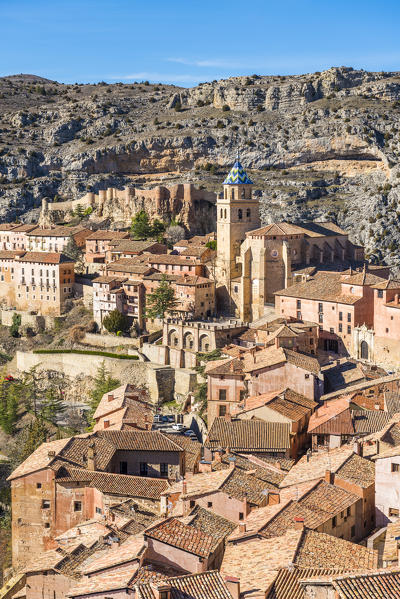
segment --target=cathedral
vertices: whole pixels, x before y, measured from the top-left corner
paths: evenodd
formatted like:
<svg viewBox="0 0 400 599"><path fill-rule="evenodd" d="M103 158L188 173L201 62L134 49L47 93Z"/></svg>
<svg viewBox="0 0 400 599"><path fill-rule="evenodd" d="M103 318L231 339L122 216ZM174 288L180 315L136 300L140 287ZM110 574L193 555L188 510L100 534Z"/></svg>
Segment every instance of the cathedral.
<svg viewBox="0 0 400 599"><path fill-rule="evenodd" d="M312 266L321 269L335 269L342 270L348 266L360 264L364 258L363 248L350 242L347 233L331 222L310 222L294 224L284 222L271 224L261 227L258 198L254 197L252 192L253 184L241 164L238 156L236 161L223 183L223 191L217 198L217 243L216 276L217 300L220 313L234 315L247 322L256 321L264 315L265 305L274 303L274 293L307 276L306 269Z"/></svg>

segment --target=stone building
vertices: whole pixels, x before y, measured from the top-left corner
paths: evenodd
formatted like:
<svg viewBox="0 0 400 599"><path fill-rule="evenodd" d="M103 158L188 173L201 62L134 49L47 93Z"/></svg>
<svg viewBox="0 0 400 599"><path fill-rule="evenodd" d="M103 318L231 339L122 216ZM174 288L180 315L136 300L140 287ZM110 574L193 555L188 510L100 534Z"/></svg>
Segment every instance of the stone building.
<svg viewBox="0 0 400 599"><path fill-rule="evenodd" d="M363 248L355 245L349 241L347 233L331 222L320 223L316 222L293 224L283 222L268 225L260 228L259 201L252 194L252 183L238 159L223 184L224 191L217 199L217 244L216 277L220 309L230 313L235 313L246 322L256 320L264 316L264 304L273 302L275 292L292 284L296 272L304 266L330 267L335 264L343 268L343 264L358 263L364 259Z"/></svg>
<svg viewBox="0 0 400 599"><path fill-rule="evenodd" d="M78 225L73 227L59 226L48 228L35 227L34 229L26 232L27 250L38 252L63 252L67 246L70 240L73 240L77 246L83 249L85 248L85 239L91 234L91 230Z"/></svg>
<svg viewBox="0 0 400 599"><path fill-rule="evenodd" d="M85 261L88 263L104 263L106 260L106 256L110 249L110 243L113 242L125 239L129 239L130 236L128 232L116 231L99 230L91 233L86 237L85 248Z"/></svg>
<svg viewBox="0 0 400 599"><path fill-rule="evenodd" d="M41 315L59 316L64 310L66 301L73 297L75 276L74 271L74 261L61 253L47 252L2 251L0 255L0 298L6 306L23 311L35 311Z"/></svg>

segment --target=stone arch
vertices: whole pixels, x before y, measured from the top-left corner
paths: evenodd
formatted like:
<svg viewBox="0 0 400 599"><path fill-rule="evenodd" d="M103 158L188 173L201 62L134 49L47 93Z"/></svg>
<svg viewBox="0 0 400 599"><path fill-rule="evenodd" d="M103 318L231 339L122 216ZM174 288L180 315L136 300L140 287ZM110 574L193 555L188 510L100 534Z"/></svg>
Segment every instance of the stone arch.
<svg viewBox="0 0 400 599"><path fill-rule="evenodd" d="M362 340L360 346L360 355L361 359L368 360L369 358L369 348L368 343L364 340Z"/></svg>
<svg viewBox="0 0 400 599"><path fill-rule="evenodd" d="M193 349L194 345L194 339L193 335L191 331L188 331L184 334L183 339L183 348L189 350Z"/></svg>
<svg viewBox="0 0 400 599"><path fill-rule="evenodd" d="M209 352L210 350L210 339L208 335L209 334L202 333L204 334L200 335L199 342L199 351L202 352Z"/></svg>
<svg viewBox="0 0 400 599"><path fill-rule="evenodd" d="M169 331L168 336L168 345L171 347L175 347L178 345L179 341L178 333L176 329L173 329Z"/></svg>

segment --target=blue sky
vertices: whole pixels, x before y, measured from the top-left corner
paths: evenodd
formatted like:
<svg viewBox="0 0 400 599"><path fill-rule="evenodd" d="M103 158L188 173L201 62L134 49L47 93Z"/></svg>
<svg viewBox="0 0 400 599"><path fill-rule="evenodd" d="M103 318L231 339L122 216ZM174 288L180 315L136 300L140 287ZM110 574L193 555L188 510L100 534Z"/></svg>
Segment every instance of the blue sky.
<svg viewBox="0 0 400 599"><path fill-rule="evenodd" d="M17 73L32 73L67 83L81 82L146 80L192 86L200 82L237 75L258 74L298 74L343 65L370 70L400 70L400 0L295 0L242 0L201 0L146 0L0 0L0 76Z"/></svg>

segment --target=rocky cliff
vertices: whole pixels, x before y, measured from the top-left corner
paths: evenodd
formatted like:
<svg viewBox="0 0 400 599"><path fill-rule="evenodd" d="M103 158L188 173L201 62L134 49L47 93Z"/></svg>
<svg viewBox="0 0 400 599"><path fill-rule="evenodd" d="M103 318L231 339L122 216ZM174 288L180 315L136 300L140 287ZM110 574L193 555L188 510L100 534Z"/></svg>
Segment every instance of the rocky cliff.
<svg viewBox="0 0 400 599"><path fill-rule="evenodd" d="M190 89L144 83L129 85L64 85L30 76L17 76L0 79L0 218L4 220L17 217L27 220L37 217L42 198L69 200L109 187L150 187L190 181L207 190L218 191L223 176L240 147L242 162L250 171L260 195L263 222L279 219L330 218L351 231L354 240L364 244L369 255L398 267L400 263L397 249L400 238L398 201L400 190L399 141L400 73L372 73L341 67L318 73L286 77L263 77L255 75L205 83Z"/></svg>

